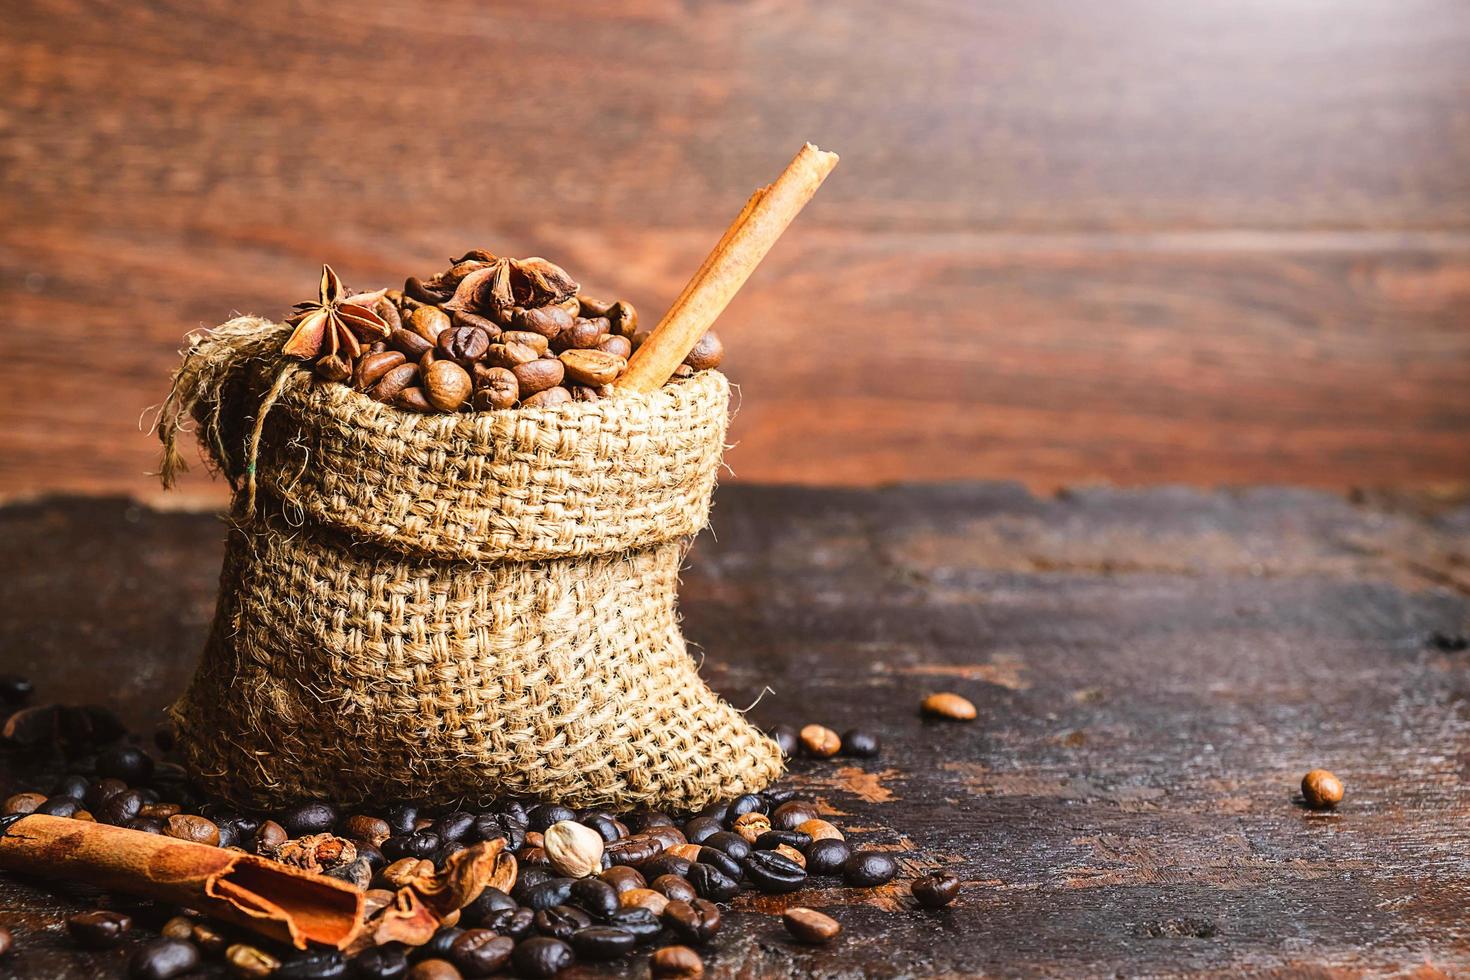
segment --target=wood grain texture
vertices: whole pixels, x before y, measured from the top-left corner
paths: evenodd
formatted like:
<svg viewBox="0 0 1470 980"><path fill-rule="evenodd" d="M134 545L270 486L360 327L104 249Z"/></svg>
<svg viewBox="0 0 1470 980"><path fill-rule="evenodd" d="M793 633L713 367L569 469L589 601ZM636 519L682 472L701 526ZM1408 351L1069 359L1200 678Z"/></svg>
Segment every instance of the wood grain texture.
<svg viewBox="0 0 1470 980"><path fill-rule="evenodd" d="M708 961L712 978L871 976L1456 976L1470 969L1467 749L1470 745L1470 654L1459 648L1470 629L1470 512L1463 504L1426 515L1304 491L1086 490L1040 499L1013 485L912 486L878 491L743 487L721 489L712 533L698 540L681 590L685 625L713 685L763 724L792 720L871 728L886 746L872 761L797 762L791 781L819 797L858 842L899 851L902 881L942 865L967 881L958 903L942 914L919 911L901 883L868 893L826 888L737 902ZM42 699L110 704L146 732L185 681L207 629L224 530L212 516L155 512L115 500L62 500L0 509L0 563L25 572L0 578L5 667L32 675ZM121 899L0 875L0 916L18 935L7 974L72 980L115 974L128 950L94 955L70 946L58 924L75 909ZM820 907L843 921L846 937L820 951L795 946L770 914L788 903ZM1344 778L1348 798L1334 814L1311 814L1292 799L1302 773L1321 764ZM922 695L941 688L963 692L981 708L973 725L924 722L915 709ZM45 784L45 778L0 752L0 792ZM640 960L591 975L646 976Z"/></svg>
<svg viewBox="0 0 1470 980"><path fill-rule="evenodd" d="M359 286L394 283L474 244L557 259L594 291L625 296L654 318L668 305L741 202L807 138L841 152L845 163L721 319L730 373L746 394L729 460L738 479L854 483L1002 475L1043 487L1081 480L1421 485L1470 479L1470 8L1453 0L1203 3L802 2L469 3L134 3L26 0L8 5L0 45L0 339L0 495L59 489L153 494L154 445L136 426L146 407L160 401L183 334L239 311L278 316L312 291L323 259ZM198 480L187 491L218 501L220 489Z"/></svg>

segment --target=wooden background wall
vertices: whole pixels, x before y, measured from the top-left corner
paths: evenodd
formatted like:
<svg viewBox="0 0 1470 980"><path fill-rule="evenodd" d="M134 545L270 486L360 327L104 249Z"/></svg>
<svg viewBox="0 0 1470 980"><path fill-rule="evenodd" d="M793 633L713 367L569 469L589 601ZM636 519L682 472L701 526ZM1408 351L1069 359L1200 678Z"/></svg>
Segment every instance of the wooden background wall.
<svg viewBox="0 0 1470 980"><path fill-rule="evenodd" d="M153 441L137 429L145 407L160 400L183 333L238 311L277 315L312 292L323 259L361 288L432 271L469 245L555 258L596 291L624 295L653 316L671 299L752 187L773 177L804 138L842 153L843 165L722 320L730 373L744 393L729 461L740 480L865 483L918 478L1014 477L1041 488L1077 481L1432 485L1470 481L1470 6L1459 0L996 0L530 3L164 0L24 0L4 4L0 64L0 495L66 490L152 493ZM185 500L219 493L198 477Z"/></svg>

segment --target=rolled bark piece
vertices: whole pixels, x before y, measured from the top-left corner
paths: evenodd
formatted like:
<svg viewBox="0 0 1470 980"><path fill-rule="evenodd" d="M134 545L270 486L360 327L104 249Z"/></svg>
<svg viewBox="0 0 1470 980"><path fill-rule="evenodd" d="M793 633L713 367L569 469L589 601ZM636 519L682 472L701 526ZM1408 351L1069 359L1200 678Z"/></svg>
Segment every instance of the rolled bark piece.
<svg viewBox="0 0 1470 980"><path fill-rule="evenodd" d="M628 391L647 392L661 387L713 323L794 218L799 213L838 162L838 156L807 143L773 184L756 191L654 330L633 355L614 387Z"/></svg>
<svg viewBox="0 0 1470 980"><path fill-rule="evenodd" d="M104 824L39 814L0 819L0 868L44 878L63 878L176 903L304 950L310 942L342 949L351 942L363 918L363 896L352 885L248 854Z"/></svg>

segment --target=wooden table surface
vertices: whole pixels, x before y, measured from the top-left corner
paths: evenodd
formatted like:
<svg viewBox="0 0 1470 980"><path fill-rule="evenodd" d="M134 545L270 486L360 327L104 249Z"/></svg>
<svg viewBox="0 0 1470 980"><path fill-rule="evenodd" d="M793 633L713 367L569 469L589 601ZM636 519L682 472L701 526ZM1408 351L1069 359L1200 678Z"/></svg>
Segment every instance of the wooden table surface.
<svg viewBox="0 0 1470 980"><path fill-rule="evenodd" d="M919 911L900 884L867 893L826 889L740 903L708 960L712 976L1078 975L1437 976L1470 970L1470 791L1470 507L1415 508L1298 490L1086 490L1040 499L1011 484L954 484L865 491L732 486L718 492L713 529L693 551L682 594L688 635L703 647L710 682L760 722L813 721L878 730L886 746L877 760L796 764L791 780L819 795L860 840L899 851L903 878L941 866L967 881L958 903L942 913ZM5 668L30 674L39 699L108 704L145 732L183 682L204 636L221 551L222 527L212 515L156 512L117 499L60 499L0 509L0 612ZM87 954L70 947L58 925L68 913L98 901L81 890L0 876L0 921L14 928L18 948L0 968L16 976L73 978L112 975L125 953ZM794 946L767 911L791 901L825 908L845 923L845 936L821 951ZM1301 774L1320 765L1344 778L1348 799L1335 813L1313 814L1293 799ZM971 726L922 721L918 698L935 689L956 689L976 701L982 717ZM0 755L0 789L24 779L14 759Z"/></svg>
<svg viewBox="0 0 1470 980"><path fill-rule="evenodd" d="M655 319L671 302L753 188L773 178L804 139L841 152L844 161L721 319L730 375L743 386L729 463L744 481L863 485L898 479L1013 478L1044 489L1078 482L1417 486L1470 481L1470 5L1460 0L909 0L630 0L489 5L479 0L192 0L8 0L0 43L0 415L0 496L57 491L154 495L155 445L138 434L138 418L163 398L184 334L241 312L276 317L314 294L322 261L362 288L400 284L475 246L560 261L595 295L623 295ZM195 478L187 491L217 504L220 490Z"/></svg>

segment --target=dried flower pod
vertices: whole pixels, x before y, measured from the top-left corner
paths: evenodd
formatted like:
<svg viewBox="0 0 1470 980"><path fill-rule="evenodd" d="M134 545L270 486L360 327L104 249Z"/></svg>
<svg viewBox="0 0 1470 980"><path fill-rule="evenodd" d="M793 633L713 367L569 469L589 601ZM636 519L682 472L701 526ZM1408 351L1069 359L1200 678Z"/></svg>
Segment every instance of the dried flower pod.
<svg viewBox="0 0 1470 980"><path fill-rule="evenodd" d="M617 379L627 365L626 359L599 350L574 349L563 351L558 357L564 367L566 375L570 380L579 384L595 387L610 384Z"/></svg>
<svg viewBox="0 0 1470 980"><path fill-rule="evenodd" d="M441 412L456 412L468 399L472 391L472 382L469 374L453 360L440 360L431 365L423 374L423 392L430 404ZM483 339L483 332L469 328L456 328L469 330Z"/></svg>
<svg viewBox="0 0 1470 980"><path fill-rule="evenodd" d="M595 874L600 871L604 848L603 838L596 830L574 821L567 820L554 824L544 832L544 846L551 865L559 874L567 877L580 878Z"/></svg>
<svg viewBox="0 0 1470 980"><path fill-rule="evenodd" d="M520 390L523 399L559 385L565 375L565 367L560 360L547 357L517 365L511 369L519 382Z"/></svg>
<svg viewBox="0 0 1470 980"><path fill-rule="evenodd" d="M265 856L284 864L318 873L349 865L357 859L357 847L350 841L325 832L287 841L271 849Z"/></svg>

